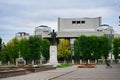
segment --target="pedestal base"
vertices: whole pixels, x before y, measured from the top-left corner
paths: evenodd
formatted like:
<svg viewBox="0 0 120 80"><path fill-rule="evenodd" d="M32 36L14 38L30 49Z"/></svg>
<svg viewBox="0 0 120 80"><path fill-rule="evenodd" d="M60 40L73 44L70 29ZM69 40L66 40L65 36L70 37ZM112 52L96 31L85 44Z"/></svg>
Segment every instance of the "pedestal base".
<svg viewBox="0 0 120 80"><path fill-rule="evenodd" d="M57 47L55 46L50 46L50 54L49 63L45 64L46 65L53 65L53 67L57 67L59 64L57 58Z"/></svg>

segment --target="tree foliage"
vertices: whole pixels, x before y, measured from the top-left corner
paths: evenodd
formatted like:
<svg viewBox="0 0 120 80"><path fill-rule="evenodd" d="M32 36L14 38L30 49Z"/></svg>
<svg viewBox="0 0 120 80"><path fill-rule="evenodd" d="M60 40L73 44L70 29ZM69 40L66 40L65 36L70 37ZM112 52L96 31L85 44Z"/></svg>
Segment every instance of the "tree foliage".
<svg viewBox="0 0 120 80"><path fill-rule="evenodd" d="M6 62L10 61L13 62L13 60L12 56L8 51L7 47L4 47L2 50L1 54L0 55L0 59L2 62Z"/></svg>
<svg viewBox="0 0 120 80"><path fill-rule="evenodd" d="M16 58L18 58L19 52L19 40L17 38L13 38L10 42L7 43L5 51L6 49L6 52L5 52L8 56L12 58L14 63L16 62Z"/></svg>
<svg viewBox="0 0 120 80"><path fill-rule="evenodd" d="M113 54L115 58L116 63L117 63L117 59L120 53L120 38L116 38L114 39L113 40Z"/></svg>
<svg viewBox="0 0 120 80"><path fill-rule="evenodd" d="M26 62L31 59L29 50L29 46L28 39L24 38L23 37L20 41L19 45L20 53L21 57L22 56L25 61L26 59Z"/></svg>
<svg viewBox="0 0 120 80"><path fill-rule="evenodd" d="M71 48L69 40L65 39L62 39L59 44L58 47L58 58L64 58L62 59L67 60L72 54Z"/></svg>
<svg viewBox="0 0 120 80"><path fill-rule="evenodd" d="M79 41L77 40L75 40L74 45L74 58L76 62L79 62L80 56L81 58L80 54L80 50Z"/></svg>
<svg viewBox="0 0 120 80"><path fill-rule="evenodd" d="M87 60L91 58L91 54L92 52L91 47L90 38L85 36L80 36L78 40L79 40L79 43L80 55L83 57L81 58ZM85 63L88 64L88 62Z"/></svg>
<svg viewBox="0 0 120 80"><path fill-rule="evenodd" d="M101 54L100 49L101 44L99 42L99 37L95 36L91 36L89 37L90 39L91 48L90 46L91 50L91 56L93 59L97 59L101 58Z"/></svg>
<svg viewBox="0 0 120 80"><path fill-rule="evenodd" d="M84 36L80 36L75 42L75 50L74 48L75 52L75 58L77 55L77 58L81 56L82 56L82 59L98 59L102 57L100 56L104 56L106 60L111 49L111 43L109 39L107 37L103 36L100 37L96 36L91 36L87 37L83 35Z"/></svg>
<svg viewBox="0 0 120 80"><path fill-rule="evenodd" d="M43 39L42 44L42 50L41 48L42 55L45 59L47 62L49 59L49 55L50 57L49 51L50 43L47 39Z"/></svg>
<svg viewBox="0 0 120 80"><path fill-rule="evenodd" d="M2 45L2 40L0 36L0 51L1 53Z"/></svg>
<svg viewBox="0 0 120 80"><path fill-rule="evenodd" d="M40 37L36 36L33 36L29 37L28 43L29 45L29 51L31 60L39 60L40 58L41 53L41 49L42 45L41 47L42 43L42 39Z"/></svg>
<svg viewBox="0 0 120 80"><path fill-rule="evenodd" d="M0 39L0 44L1 48L0 53L0 61L4 62L11 61L12 61L12 58L10 54L8 52L7 54L7 49L4 43L2 45L2 39Z"/></svg>
<svg viewBox="0 0 120 80"><path fill-rule="evenodd" d="M0 62L2 59L1 55L2 56L1 50L2 48L2 40L0 36Z"/></svg>
<svg viewBox="0 0 120 80"><path fill-rule="evenodd" d="M99 50L102 56L104 56L105 60L106 60L109 55L109 53L111 49L111 42L109 38L104 36L100 36L102 37L99 37L99 44L102 44L99 46L100 50Z"/></svg>
<svg viewBox="0 0 120 80"><path fill-rule="evenodd" d="M32 60L36 61L34 60L40 60L41 54L42 52L42 54L45 58L47 61L49 58L49 50L50 42L48 40L44 40L43 38L43 41L40 37L36 36L30 36L29 39L23 38L19 40L17 38L13 38L12 40L8 42L6 46L3 48L2 52L0 52L0 60L4 61L5 62L10 61L15 63L15 62L19 55L19 53L21 57L23 57L24 61L25 59L27 63L32 61Z"/></svg>

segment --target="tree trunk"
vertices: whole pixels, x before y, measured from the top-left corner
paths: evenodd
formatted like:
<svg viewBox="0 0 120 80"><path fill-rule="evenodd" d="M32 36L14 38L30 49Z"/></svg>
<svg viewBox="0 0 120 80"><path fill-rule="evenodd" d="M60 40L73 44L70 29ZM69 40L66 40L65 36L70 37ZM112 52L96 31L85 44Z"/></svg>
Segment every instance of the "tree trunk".
<svg viewBox="0 0 120 80"><path fill-rule="evenodd" d="M97 60L97 65L98 63L98 58Z"/></svg>
<svg viewBox="0 0 120 80"><path fill-rule="evenodd" d="M117 58L115 58L115 62L117 65Z"/></svg>
<svg viewBox="0 0 120 80"><path fill-rule="evenodd" d="M66 59L64 59L64 64L66 64Z"/></svg>
<svg viewBox="0 0 120 80"><path fill-rule="evenodd" d="M16 65L16 58L13 58L14 62L13 60L14 65Z"/></svg>
<svg viewBox="0 0 120 80"><path fill-rule="evenodd" d="M88 58L86 61L86 65L88 65Z"/></svg>
<svg viewBox="0 0 120 80"><path fill-rule="evenodd" d="M28 60L26 58L26 65L28 65Z"/></svg>

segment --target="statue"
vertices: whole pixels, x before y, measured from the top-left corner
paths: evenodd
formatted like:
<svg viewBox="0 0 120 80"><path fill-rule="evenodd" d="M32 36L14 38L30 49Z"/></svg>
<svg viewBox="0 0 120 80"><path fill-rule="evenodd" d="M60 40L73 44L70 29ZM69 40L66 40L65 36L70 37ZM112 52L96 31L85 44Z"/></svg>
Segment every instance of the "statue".
<svg viewBox="0 0 120 80"><path fill-rule="evenodd" d="M49 34L47 35L51 35L51 44L54 45L55 45L56 41L56 37L57 35L54 30L53 28L53 32L52 32Z"/></svg>
<svg viewBox="0 0 120 80"><path fill-rule="evenodd" d="M47 35L51 35L51 42L50 51L50 55L49 62L46 64L44 65L53 65L53 67L57 67L57 65L59 65L57 58L57 47L55 45L56 41L56 37L57 35L54 30L53 28L53 32L52 32Z"/></svg>

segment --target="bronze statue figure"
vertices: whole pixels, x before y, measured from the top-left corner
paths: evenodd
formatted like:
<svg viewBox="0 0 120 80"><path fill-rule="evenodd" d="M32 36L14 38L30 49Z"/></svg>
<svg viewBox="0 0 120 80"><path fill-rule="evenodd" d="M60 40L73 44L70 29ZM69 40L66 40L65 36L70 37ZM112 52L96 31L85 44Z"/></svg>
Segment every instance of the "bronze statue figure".
<svg viewBox="0 0 120 80"><path fill-rule="evenodd" d="M51 44L54 45L55 45L56 41L56 37L57 35L55 31L54 30L53 28L53 32L52 32L49 34L47 35L51 35Z"/></svg>

